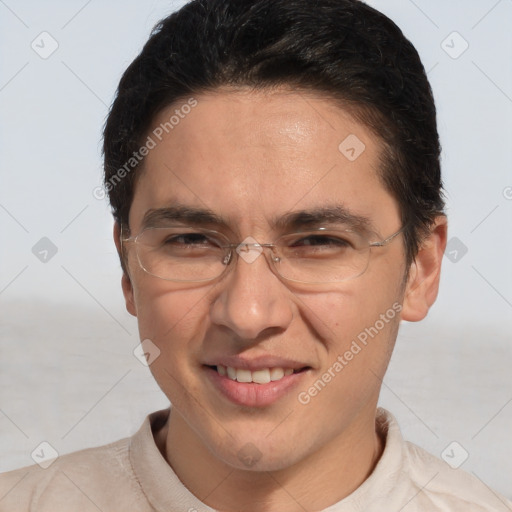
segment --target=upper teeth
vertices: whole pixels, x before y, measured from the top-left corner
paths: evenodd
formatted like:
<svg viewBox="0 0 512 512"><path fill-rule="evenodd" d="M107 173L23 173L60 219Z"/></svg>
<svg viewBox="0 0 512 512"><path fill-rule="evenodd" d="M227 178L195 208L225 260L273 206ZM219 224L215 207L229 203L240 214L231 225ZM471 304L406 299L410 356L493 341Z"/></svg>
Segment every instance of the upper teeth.
<svg viewBox="0 0 512 512"><path fill-rule="evenodd" d="M217 365L217 371L220 375L225 376L227 375L231 380L235 380L239 382L248 383L252 382L260 384L265 384L270 382L279 380L285 376L292 374L294 370L290 368L285 369L280 367L270 368L265 368L254 371L251 371L247 369L239 369Z"/></svg>

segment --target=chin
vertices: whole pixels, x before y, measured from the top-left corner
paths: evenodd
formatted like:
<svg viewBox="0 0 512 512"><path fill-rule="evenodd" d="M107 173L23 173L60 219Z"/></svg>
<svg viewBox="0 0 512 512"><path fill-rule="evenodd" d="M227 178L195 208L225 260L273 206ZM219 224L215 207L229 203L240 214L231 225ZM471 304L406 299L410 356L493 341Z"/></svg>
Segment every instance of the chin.
<svg viewBox="0 0 512 512"><path fill-rule="evenodd" d="M254 435L250 435L246 436L242 439L233 439L228 436L225 440L225 444L220 445L214 441L210 446L212 452L215 456L234 469L248 471L262 472L283 470L297 463L305 454L300 453L297 448L297 441L291 442L292 437L287 435L287 439L275 439L271 442L265 433L259 437ZM301 452L305 447L301 446Z"/></svg>

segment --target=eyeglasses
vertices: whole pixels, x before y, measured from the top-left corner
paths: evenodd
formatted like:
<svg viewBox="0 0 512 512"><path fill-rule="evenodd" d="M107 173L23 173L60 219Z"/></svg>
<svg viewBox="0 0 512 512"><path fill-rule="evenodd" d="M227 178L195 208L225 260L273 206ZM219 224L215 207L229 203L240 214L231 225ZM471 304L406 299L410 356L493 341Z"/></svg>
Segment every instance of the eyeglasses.
<svg viewBox="0 0 512 512"><path fill-rule="evenodd" d="M177 282L206 282L219 278L232 267L237 255L250 264L264 252L271 269L283 279L297 283L312 284L336 283L352 279L362 275L368 267L371 249L386 246L404 230L405 226L382 241L371 242L362 234L350 229L341 230L325 228L282 235L272 243L260 244L250 236L240 243L233 243L223 234L212 230L183 226L147 227L136 236L124 239L121 241L134 244L137 258L141 268L149 274L165 280Z"/></svg>

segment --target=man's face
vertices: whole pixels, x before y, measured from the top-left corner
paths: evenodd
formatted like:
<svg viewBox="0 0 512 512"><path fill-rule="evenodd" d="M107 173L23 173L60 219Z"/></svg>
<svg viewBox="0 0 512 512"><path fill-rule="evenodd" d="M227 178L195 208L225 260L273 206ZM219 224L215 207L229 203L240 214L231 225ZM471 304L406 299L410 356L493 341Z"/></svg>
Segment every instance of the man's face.
<svg viewBox="0 0 512 512"><path fill-rule="evenodd" d="M224 276L211 282L187 284L162 280L143 271L138 265L133 245L127 245L130 282L123 283L129 311L137 316L141 340L150 339L161 352L149 368L174 407L171 421L179 422L199 444L228 465L248 469L246 455L260 460L254 468L267 470L283 468L324 450L341 438L357 442L358 432L373 427L374 408L397 333L405 267L403 236L398 236L388 246L372 249L369 268L355 279L323 286L299 285L284 281L272 272L264 253L250 263L239 257ZM375 234L370 242L383 240L401 228L398 204L378 179L379 150L377 137L327 99L293 92L220 91L196 96L197 103L149 153L136 188L129 219L131 235L138 235L144 215L150 210L179 206L212 211L225 224L203 226L221 232L237 243L249 237L266 244L292 229L286 226L277 229L272 222L294 212L341 207L353 215L367 218ZM276 368L302 370L267 384L236 382L218 374L215 365L257 369ZM181 105L174 105L159 113L153 127L167 121Z"/></svg>

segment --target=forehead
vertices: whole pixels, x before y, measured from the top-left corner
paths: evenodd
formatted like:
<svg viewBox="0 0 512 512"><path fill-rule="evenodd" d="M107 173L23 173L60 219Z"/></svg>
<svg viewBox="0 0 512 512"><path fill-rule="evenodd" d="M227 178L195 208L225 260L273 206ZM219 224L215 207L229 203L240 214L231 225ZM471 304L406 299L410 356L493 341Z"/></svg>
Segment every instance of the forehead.
<svg viewBox="0 0 512 512"><path fill-rule="evenodd" d="M357 215L369 217L379 211L381 216L398 214L396 203L385 189L378 176L380 150L379 141L369 130L331 100L321 96L294 91L216 90L177 102L161 111L148 134L155 144L145 159L142 172L137 183L130 215L130 225L138 225L148 210L177 204L210 210L238 228L268 227L270 220L293 211L317 209L327 206L340 206Z"/></svg>

